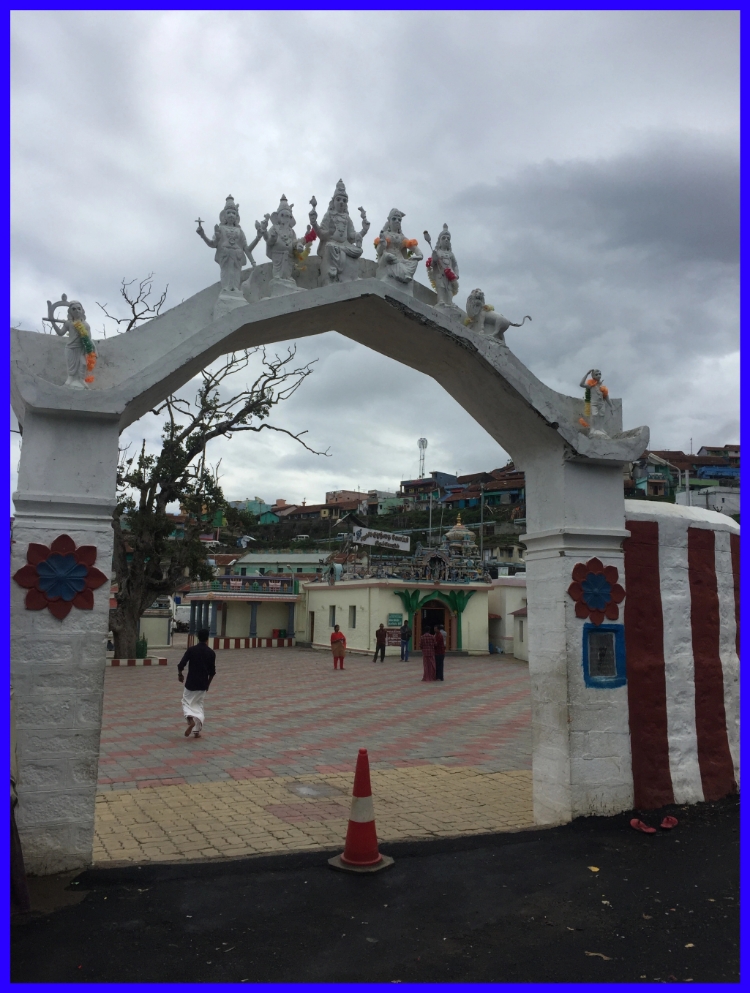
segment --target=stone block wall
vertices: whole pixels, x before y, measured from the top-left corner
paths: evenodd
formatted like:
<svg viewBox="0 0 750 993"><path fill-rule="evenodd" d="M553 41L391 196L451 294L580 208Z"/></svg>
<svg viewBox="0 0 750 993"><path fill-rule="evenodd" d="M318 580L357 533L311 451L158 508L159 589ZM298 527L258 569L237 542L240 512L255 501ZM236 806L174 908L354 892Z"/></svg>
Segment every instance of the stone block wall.
<svg viewBox="0 0 750 993"><path fill-rule="evenodd" d="M25 610L26 591L11 580L11 609L12 613L11 678L13 684L19 771L17 821L28 873L41 875L80 868L91 862L109 607L109 582L94 591L94 610L73 609L60 621L47 610ZM11 575L26 564L26 551L31 542L49 545L61 534L66 533L79 545L97 546L96 566L109 576L113 540L110 520L65 520L35 519L22 516L15 521L11 559Z"/></svg>

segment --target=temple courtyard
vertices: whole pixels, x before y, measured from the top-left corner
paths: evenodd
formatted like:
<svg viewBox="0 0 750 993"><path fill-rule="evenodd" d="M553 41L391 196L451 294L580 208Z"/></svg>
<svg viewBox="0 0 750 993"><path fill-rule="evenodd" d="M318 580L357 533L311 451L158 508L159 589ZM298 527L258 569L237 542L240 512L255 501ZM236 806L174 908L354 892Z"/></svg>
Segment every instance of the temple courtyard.
<svg viewBox="0 0 750 993"><path fill-rule="evenodd" d="M369 657L349 655L344 672L333 670L329 654L298 648L218 651L216 677L207 698L205 727L200 738L185 738L176 668L183 647L155 652L169 660L166 666L106 669L94 856L95 865L200 860L342 847L346 832L357 749L368 748L378 835L385 851L389 843L518 830L532 827L530 690L527 664L506 656L447 656L445 682L423 683L421 657L373 664Z"/></svg>

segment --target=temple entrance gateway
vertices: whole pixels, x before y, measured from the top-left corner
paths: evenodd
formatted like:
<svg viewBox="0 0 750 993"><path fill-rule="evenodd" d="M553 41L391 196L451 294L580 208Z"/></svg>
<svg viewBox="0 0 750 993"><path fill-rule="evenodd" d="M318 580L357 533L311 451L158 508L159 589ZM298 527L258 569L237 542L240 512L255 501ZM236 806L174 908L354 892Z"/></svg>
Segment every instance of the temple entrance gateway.
<svg viewBox="0 0 750 993"><path fill-rule="evenodd" d="M235 207L215 239L222 280L127 334L97 342L94 381L74 390L69 384L64 345L52 336L12 329L12 402L23 433L14 529L12 603L13 644L12 659L23 792L19 823L28 864L35 873L60 871L90 862L108 612L108 590L95 584L94 562L108 571L112 553L112 522L119 433L226 351L335 331L432 377L487 430L526 474L527 570L534 745L533 770L535 817L538 823L562 822L580 814L609 813L628 808L633 796L626 686L597 692L583 684L580 606L567 595L573 565L591 560L621 571L626 530L621 465L638 457L648 445L648 428L622 431L622 401L608 398L590 429L584 418L584 400L556 393L538 380L507 347L501 325L468 321L457 303L458 269L447 226L437 240L428 267L439 293L412 279L410 241L399 241L401 256L386 252L379 264L361 257L366 218L359 233L348 219L346 191L341 183L322 222L309 215L322 245L317 259L291 240L287 250L305 259L291 271L282 257L240 272L237 289L234 270L245 247ZM49 596L39 586L38 563L57 568L55 542L62 542L83 587ZM452 608L459 640L463 599ZM473 552L462 534L455 535L469 563ZM237 252L224 246L223 237L236 239ZM594 740L586 731L593 723L599 730ZM290 270L298 293L287 285Z"/></svg>
<svg viewBox="0 0 750 993"><path fill-rule="evenodd" d="M451 611L445 604L435 600L430 600L415 614L414 633L414 649L419 650L419 640L429 624L434 628L438 623L444 627L447 635L446 644L449 651L457 651L456 624Z"/></svg>
<svg viewBox="0 0 750 993"><path fill-rule="evenodd" d="M421 610L421 625L423 631L430 626L433 630L439 626L444 624L445 614L445 607L435 606L435 601L430 601L428 605Z"/></svg>

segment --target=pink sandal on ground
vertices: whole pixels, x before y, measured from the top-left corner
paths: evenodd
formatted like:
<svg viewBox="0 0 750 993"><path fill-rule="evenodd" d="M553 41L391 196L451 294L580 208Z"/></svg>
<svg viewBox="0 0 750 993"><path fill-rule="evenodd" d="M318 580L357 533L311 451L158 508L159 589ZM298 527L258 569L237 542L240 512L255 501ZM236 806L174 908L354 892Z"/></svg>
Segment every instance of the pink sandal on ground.
<svg viewBox="0 0 750 993"><path fill-rule="evenodd" d="M637 818L633 818L630 822L631 827L636 830L646 834L656 834L656 829L646 824Z"/></svg>
<svg viewBox="0 0 750 993"><path fill-rule="evenodd" d="M672 816L665 816L660 825L660 828L667 830L671 830L673 828L678 825L678 820Z"/></svg>

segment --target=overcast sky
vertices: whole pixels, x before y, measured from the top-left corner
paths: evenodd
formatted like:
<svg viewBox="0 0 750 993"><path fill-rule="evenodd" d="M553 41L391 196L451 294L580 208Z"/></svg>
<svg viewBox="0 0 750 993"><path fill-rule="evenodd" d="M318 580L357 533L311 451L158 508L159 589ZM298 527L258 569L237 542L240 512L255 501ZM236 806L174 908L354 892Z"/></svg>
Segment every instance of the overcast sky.
<svg viewBox="0 0 750 993"><path fill-rule="evenodd" d="M600 366L612 394L623 398L625 428L649 424L652 447L681 449L739 441L738 186L739 14L731 11L386 13L37 11L12 13L12 325L40 331L47 301L65 293L83 302L96 337L103 323L96 301L116 306L120 281L155 272L155 286L169 285L167 304L176 304L219 279L212 253L195 234L195 217L214 223L228 193L238 200L245 232L287 194L302 232L313 193L324 210L339 177L345 179L352 209L363 204L376 235L393 205L405 212L404 229L411 238L449 223L461 272L460 302L477 285L496 308L514 321L530 313L534 322L507 333L508 344L545 384L574 396L586 369ZM281 435L238 436L215 445L226 497L321 501L329 488L397 488L400 479L417 475L419 436L428 437L427 469L464 473L503 466L508 456L434 381L333 333L300 341L297 357L317 361L314 374L275 419L284 428L309 431L310 444L333 454L317 458ZM127 430L127 440L158 443L159 424L146 417ZM16 434L10 468L15 486Z"/></svg>

